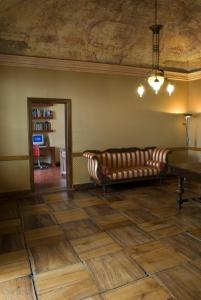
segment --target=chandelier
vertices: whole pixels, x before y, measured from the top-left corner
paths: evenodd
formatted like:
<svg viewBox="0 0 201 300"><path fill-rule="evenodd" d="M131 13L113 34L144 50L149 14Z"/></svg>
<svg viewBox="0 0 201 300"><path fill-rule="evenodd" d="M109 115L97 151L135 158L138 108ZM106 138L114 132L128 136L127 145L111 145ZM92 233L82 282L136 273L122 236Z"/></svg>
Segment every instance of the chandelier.
<svg viewBox="0 0 201 300"><path fill-rule="evenodd" d="M158 24L158 19L157 21L158 16L157 5L157 0L155 0L155 24L150 26L149 28L152 32L152 70L147 79L148 83L153 90L154 90L155 94L158 94L158 92L163 84L165 80L164 72L160 67L159 61L160 57L160 32L163 27L162 25ZM174 85L170 82L168 82L166 89L170 97L174 89ZM145 91L143 84L140 84L137 89L137 92L140 97L142 97Z"/></svg>

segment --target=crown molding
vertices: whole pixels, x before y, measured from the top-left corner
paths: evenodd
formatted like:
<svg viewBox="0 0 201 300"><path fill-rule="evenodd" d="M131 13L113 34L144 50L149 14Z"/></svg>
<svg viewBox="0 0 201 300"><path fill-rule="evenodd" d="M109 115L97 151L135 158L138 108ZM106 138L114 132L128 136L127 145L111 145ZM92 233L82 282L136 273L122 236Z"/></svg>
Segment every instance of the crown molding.
<svg viewBox="0 0 201 300"><path fill-rule="evenodd" d="M201 79L201 70L197 71L195 71L188 74L189 80L190 81L198 80Z"/></svg>
<svg viewBox="0 0 201 300"><path fill-rule="evenodd" d="M135 76L142 77L146 76L151 70L147 68L143 68L128 66L118 65L97 63L80 61L66 60L49 58L45 58L25 56L14 55L0 54L0 66L23 67L38 69L44 69L65 71L69 71L91 73L99 74L120 75ZM173 80L188 81L196 80L201 79L201 71L197 71L190 73L183 72L179 72L165 71L165 76L169 79Z"/></svg>

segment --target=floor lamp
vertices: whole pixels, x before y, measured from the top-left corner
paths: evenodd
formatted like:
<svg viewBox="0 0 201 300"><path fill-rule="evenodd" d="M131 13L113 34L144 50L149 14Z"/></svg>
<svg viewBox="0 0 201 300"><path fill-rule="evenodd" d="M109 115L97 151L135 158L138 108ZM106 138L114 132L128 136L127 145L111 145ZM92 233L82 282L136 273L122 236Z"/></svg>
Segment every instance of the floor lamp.
<svg viewBox="0 0 201 300"><path fill-rule="evenodd" d="M189 134L190 124L190 120L192 116L193 115L189 113L185 113L184 115L185 121L184 126L185 124L185 135L186 147L189 147L189 140L190 142Z"/></svg>

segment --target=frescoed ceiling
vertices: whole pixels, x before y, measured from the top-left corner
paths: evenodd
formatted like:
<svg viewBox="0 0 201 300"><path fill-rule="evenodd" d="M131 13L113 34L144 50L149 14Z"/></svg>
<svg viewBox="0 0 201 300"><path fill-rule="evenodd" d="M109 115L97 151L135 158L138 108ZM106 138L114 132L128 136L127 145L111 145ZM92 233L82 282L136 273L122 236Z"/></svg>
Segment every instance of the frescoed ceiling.
<svg viewBox="0 0 201 300"><path fill-rule="evenodd" d="M132 66L143 67L150 67L152 62L152 34L148 27L154 23L154 0L0 0L0 53L30 56L55 58ZM158 21L164 26L161 35L161 66L166 69L172 70L191 71L201 69L201 0L158 0Z"/></svg>

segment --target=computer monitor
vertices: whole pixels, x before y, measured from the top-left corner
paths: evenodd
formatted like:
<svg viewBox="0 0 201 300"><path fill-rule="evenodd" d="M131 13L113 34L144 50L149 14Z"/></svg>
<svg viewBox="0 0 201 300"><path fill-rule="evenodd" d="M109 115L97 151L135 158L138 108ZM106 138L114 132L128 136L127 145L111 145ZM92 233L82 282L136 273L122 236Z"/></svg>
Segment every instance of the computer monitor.
<svg viewBox="0 0 201 300"><path fill-rule="evenodd" d="M33 145L39 145L37 146L44 145L44 135L42 134L33 134L32 137L32 141Z"/></svg>

